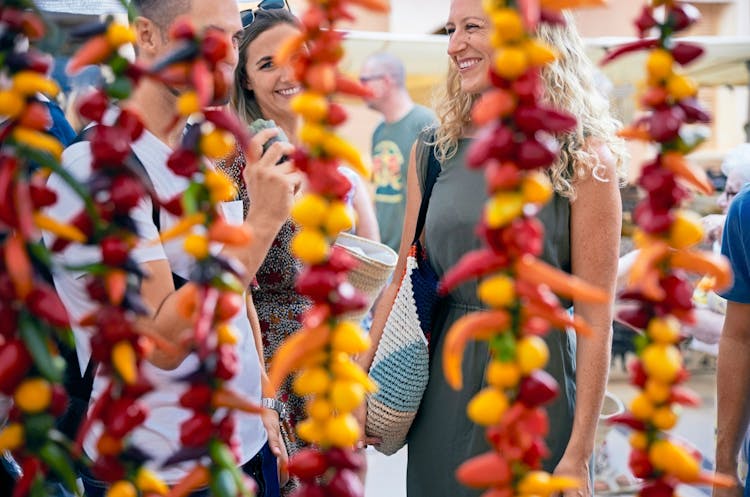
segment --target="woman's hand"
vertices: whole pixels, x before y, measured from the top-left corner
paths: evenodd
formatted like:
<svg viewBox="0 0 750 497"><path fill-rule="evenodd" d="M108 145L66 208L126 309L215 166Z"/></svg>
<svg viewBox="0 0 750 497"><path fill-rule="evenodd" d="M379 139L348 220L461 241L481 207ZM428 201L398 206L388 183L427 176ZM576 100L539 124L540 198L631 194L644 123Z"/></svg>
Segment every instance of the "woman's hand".
<svg viewBox="0 0 750 497"><path fill-rule="evenodd" d="M580 482L580 487L563 492L563 497L592 497L592 492L590 479L589 460L586 458L577 458L567 457L564 455L553 472L554 476L564 476L576 478Z"/></svg>

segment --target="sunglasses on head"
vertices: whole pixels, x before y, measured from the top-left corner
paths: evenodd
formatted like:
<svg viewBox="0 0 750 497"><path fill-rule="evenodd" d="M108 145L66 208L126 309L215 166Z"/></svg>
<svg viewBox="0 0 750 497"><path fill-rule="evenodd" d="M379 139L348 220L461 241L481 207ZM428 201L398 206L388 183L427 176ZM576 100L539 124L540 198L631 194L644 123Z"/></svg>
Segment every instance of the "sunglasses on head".
<svg viewBox="0 0 750 497"><path fill-rule="evenodd" d="M262 0L255 9L248 9L241 12L241 20L243 28L245 28L251 24L255 19L255 10L266 10L283 9L285 8L291 12L291 10L288 4L287 0Z"/></svg>

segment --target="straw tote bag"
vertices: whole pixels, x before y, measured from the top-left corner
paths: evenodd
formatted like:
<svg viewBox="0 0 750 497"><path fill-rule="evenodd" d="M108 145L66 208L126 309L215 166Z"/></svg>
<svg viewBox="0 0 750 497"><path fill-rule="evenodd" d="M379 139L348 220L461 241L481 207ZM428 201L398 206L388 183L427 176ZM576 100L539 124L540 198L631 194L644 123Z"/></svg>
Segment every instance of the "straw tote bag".
<svg viewBox="0 0 750 497"><path fill-rule="evenodd" d="M437 298L437 287L439 279L427 260L420 239L424 227L429 199L440 171L440 165L434 156L434 146L430 148L424 192L420 208L416 230L398 292L389 314L368 375L379 385L379 390L367 398L366 434L381 438L382 443L374 448L386 455L393 454L405 445L407 434L415 417L429 378L429 339L432 311Z"/></svg>
<svg viewBox="0 0 750 497"><path fill-rule="evenodd" d="M348 254L355 258L358 263L356 267L348 273L348 280L351 285L367 298L368 306L361 311L349 313L343 317L354 322L359 322L366 316L379 294L390 278L397 262L398 256L391 248L384 244L351 234L342 231L337 237L335 245L346 250Z"/></svg>

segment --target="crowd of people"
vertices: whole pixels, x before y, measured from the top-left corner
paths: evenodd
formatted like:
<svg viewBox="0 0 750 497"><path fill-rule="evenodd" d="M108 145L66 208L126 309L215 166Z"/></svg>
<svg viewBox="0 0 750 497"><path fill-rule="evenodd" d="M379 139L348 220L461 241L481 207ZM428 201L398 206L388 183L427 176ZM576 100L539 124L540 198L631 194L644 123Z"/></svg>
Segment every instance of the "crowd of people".
<svg viewBox="0 0 750 497"><path fill-rule="evenodd" d="M265 408L261 416L240 414L237 426L242 470L258 481L260 497L289 495L295 487L283 470L288 457L303 446L292 430L305 415L305 399L295 395L288 380L276 394L267 390L266 366L281 343L300 329L300 319L311 303L293 285L301 267L289 247L297 228L289 214L295 198L307 186L289 158L297 144L297 120L289 101L303 89L290 68L276 65L273 55L284 39L300 34L300 22L282 1L264 0L257 8L239 13L235 0L133 0L139 14L134 23L137 59L147 65L175 48L167 33L172 20L185 13L198 28L214 26L234 42L220 69L233 88L228 106L249 127L261 119L271 126L255 134L248 157L238 150L215 165L235 181L239 197L221 206L227 219L250 226L254 234L251 246L222 249L245 265L246 302L233 324L240 332L238 347L240 366L232 386ZM367 58L360 70L360 82L372 91L366 105L383 116L372 137L372 185L343 165L341 170L352 182L347 202L357 214L353 234L387 245L400 254L395 274L402 275L423 192L428 156L433 153L442 167L430 199L422 241L430 264L440 277L464 255L481 244L474 231L486 200L483 174L462 166L475 129L470 118L471 105L491 86L489 70L493 62L490 23L479 0L452 0L446 13L450 69L434 110L414 103L406 90L406 68L395 54L377 53ZM543 260L616 295L622 211L619 193L626 154L606 97L601 93L572 18L564 25L540 26L538 36L558 51L559 59L542 71L546 102L578 117L577 127L561 137L561 154L549 172L555 195L538 215L545 228ZM742 438L750 419L750 374L737 375L737 368L750 372L750 243L750 195L744 185L750 177L750 156L745 149L735 166L724 171L728 178L721 200L727 218L705 218L708 236L732 262L736 283L726 294L726 314L710 315L696 324L720 335L717 469L733 474ZM566 302L594 328L593 336L579 342L571 332L549 333L545 338L551 353L547 369L560 384L560 396L548 409L551 423L545 469L556 474L574 476L584 483L577 495L593 496L590 461L609 368L615 297L605 304ZM455 481L455 468L463 461L489 449L483 429L469 421L464 408L481 386L490 355L485 343L469 344L464 361L464 388L456 393L444 380L439 359L432 362L429 383L408 438L407 494L411 497L480 495ZM132 255L149 276L140 289L151 314L139 323L173 344L190 325L175 309L182 290L173 275L188 279L191 261L179 244L149 244L177 221L168 212L160 212L157 226L149 199L130 212L142 239ZM150 412L147 422L133 433L138 446L154 457L158 473L171 485L184 476L184 468L158 466L179 446L179 424L187 415L177 402L181 389L177 380L195 368L197 358L188 351L155 349L144 370L156 389L144 398ZM181 140L185 123L166 132L178 96L173 89L146 79L123 106L140 114L147 131L131 148L143 164L159 197L170 198L186 189L186 182L168 169L166 159ZM459 318L482 307L473 282L455 290L433 316L432 348L439 351L444 332ZM63 156L64 167L82 181L90 174L91 148L55 109L57 135L68 146ZM80 273L56 270L54 283L74 323L91 309ZM370 365L399 284L396 277L385 288L374 310L370 333L374 346L358 359L365 369ZM59 198L48 214L62 222L79 209L77 196L54 174L48 182ZM82 372L93 372L87 329L74 325L77 354L68 361ZM87 497L105 496L107 486L82 467L80 474ZM73 244L59 256L59 262L80 264L93 258L89 250ZM104 379L92 373L93 387L78 416L103 393ZM87 456L95 458L99 433L94 429L83 444ZM114 121L119 109L112 107L106 121ZM192 495L209 495L206 489Z"/></svg>

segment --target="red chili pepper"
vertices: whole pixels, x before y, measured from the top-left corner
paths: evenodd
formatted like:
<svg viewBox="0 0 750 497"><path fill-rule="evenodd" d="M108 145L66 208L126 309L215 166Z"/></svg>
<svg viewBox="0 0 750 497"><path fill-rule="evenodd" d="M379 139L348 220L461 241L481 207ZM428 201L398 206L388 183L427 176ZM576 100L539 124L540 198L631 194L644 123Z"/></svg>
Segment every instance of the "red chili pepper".
<svg viewBox="0 0 750 497"><path fill-rule="evenodd" d="M333 127L336 127L342 124L346 121L348 117L344 107L336 103L329 103L328 113L326 117L326 123Z"/></svg>
<svg viewBox="0 0 750 497"><path fill-rule="evenodd" d="M29 128L41 131L44 131L50 128L52 124L51 116L47 106L41 102L30 102L19 120L19 125Z"/></svg>
<svg viewBox="0 0 750 497"><path fill-rule="evenodd" d="M195 38L196 34L195 27L189 19L185 17L180 17L169 27L169 34L170 38L186 40L191 40Z"/></svg>
<svg viewBox="0 0 750 497"><path fill-rule="evenodd" d="M189 409L196 410L209 409L213 391L211 387L204 383L198 383L190 386L190 388L181 395L179 399L180 405Z"/></svg>
<svg viewBox="0 0 750 497"><path fill-rule="evenodd" d="M325 488L330 497L364 497L364 486L362 481L356 473L347 469L339 469L329 481Z"/></svg>
<svg viewBox="0 0 750 497"><path fill-rule="evenodd" d="M639 493L639 497L673 497L676 485L676 484L667 483L663 477L655 481L645 484L641 489Z"/></svg>
<svg viewBox="0 0 750 497"><path fill-rule="evenodd" d="M210 28L206 30L201 47L202 55L211 65L215 65L224 60L229 52L230 48L224 33L214 28Z"/></svg>
<svg viewBox="0 0 750 497"><path fill-rule="evenodd" d="M558 153L557 144L553 141L547 141L543 142L538 140L534 137L531 137L522 142L517 146L515 155L516 163L521 169L538 169L549 165L553 163L557 157Z"/></svg>
<svg viewBox="0 0 750 497"><path fill-rule="evenodd" d="M535 470L541 468L541 462L549 456L549 451L543 439L539 438L534 438L531 442L530 446L524 453L522 460L524 464Z"/></svg>
<svg viewBox="0 0 750 497"><path fill-rule="evenodd" d="M202 413L195 413L192 417L181 424L180 431L180 441L182 445L189 447L198 447L206 445L213 434L214 429L212 420L210 415Z"/></svg>
<svg viewBox="0 0 750 497"><path fill-rule="evenodd" d="M128 257L129 249L129 245L119 237L115 236L108 236L102 240L100 244L102 253L102 262L110 266L118 267L124 264Z"/></svg>
<svg viewBox="0 0 750 497"><path fill-rule="evenodd" d="M184 148L179 148L172 153L168 159L167 165L172 172L180 176L191 178L200 168L200 163L198 157L193 150L189 150Z"/></svg>
<svg viewBox="0 0 750 497"><path fill-rule="evenodd" d="M296 453L289 459L288 468L289 473L299 478L304 481L309 481L313 480L324 473L328 468L328 461L325 455L316 448L305 448Z"/></svg>
<svg viewBox="0 0 750 497"><path fill-rule="evenodd" d="M42 182L32 180L32 182L29 186L29 191L34 210L38 210L56 203L57 199L57 193L46 187L46 185Z"/></svg>
<svg viewBox="0 0 750 497"><path fill-rule="evenodd" d="M463 485L476 489L504 486L510 483L512 476L511 466L503 456L494 451L491 451L474 457L462 463L456 471L456 477Z"/></svg>
<svg viewBox="0 0 750 497"><path fill-rule="evenodd" d="M309 268L300 275L296 283L296 288L299 293L310 297L316 301L322 301L327 300L329 296L345 279L345 275L334 272L329 268L313 266Z"/></svg>
<svg viewBox="0 0 750 497"><path fill-rule="evenodd" d="M621 45L609 51L600 62L602 66L626 54L638 51L651 49L658 46L659 40L654 38L648 38L639 40Z"/></svg>
<svg viewBox="0 0 750 497"><path fill-rule="evenodd" d="M3 156L0 165L0 198L5 199L0 205L0 220L10 227L17 227L18 220L15 206L13 185L14 187L14 179L17 168L17 161L15 157Z"/></svg>
<svg viewBox="0 0 750 497"><path fill-rule="evenodd" d="M213 109L205 109L203 112L206 120L212 123L219 128L225 130L234 135L241 149L245 151L249 144L250 136L246 128L235 115L226 111Z"/></svg>
<svg viewBox="0 0 750 497"><path fill-rule="evenodd" d="M495 159L501 162L510 159L516 146L514 142L514 136L511 129L502 125L501 123L495 123L480 130L475 139L471 145L466 157L466 166L472 168L478 168L482 166L490 159Z"/></svg>
<svg viewBox="0 0 750 497"><path fill-rule="evenodd" d="M127 109L123 109L118 116L116 123L116 127L122 128L125 132L129 134L131 141L136 141L140 137L144 130L144 126L143 123L138 115L132 111Z"/></svg>
<svg viewBox="0 0 750 497"><path fill-rule="evenodd" d="M705 49L701 46L693 43L685 42L678 42L670 49L673 59L679 64L685 66L703 55Z"/></svg>
<svg viewBox="0 0 750 497"><path fill-rule="evenodd" d="M686 122L691 123L697 122L706 123L710 122L711 117L695 98L681 99L677 104L685 112L686 118Z"/></svg>
<svg viewBox="0 0 750 497"><path fill-rule="evenodd" d="M688 388L679 386L674 386L671 391L671 394L669 400L670 403L675 403L691 407L697 407L701 405L701 397Z"/></svg>
<svg viewBox="0 0 750 497"><path fill-rule="evenodd" d="M630 362L627 367L630 377L630 383L638 388L643 389L645 385L648 380L648 376L646 373L642 363L640 360L636 360Z"/></svg>
<svg viewBox="0 0 750 497"><path fill-rule="evenodd" d="M677 137L682 126L686 118L685 114L681 107L676 106L654 110L648 120L648 132L653 140L662 143L670 141Z"/></svg>
<svg viewBox="0 0 750 497"><path fill-rule="evenodd" d="M639 16L635 21L635 25L638 30L641 37L643 37L649 30L658 24L653 16L653 8L649 5L644 5Z"/></svg>
<svg viewBox="0 0 750 497"><path fill-rule="evenodd" d="M643 450L633 448L630 453L628 465L635 477L644 479L652 476L654 472L654 469L648 456L648 452Z"/></svg>
<svg viewBox="0 0 750 497"><path fill-rule="evenodd" d="M101 122L104 114L108 107L109 103L106 94L101 90L97 90L84 96L80 101L78 105L78 111L81 116L95 122Z"/></svg>
<svg viewBox="0 0 750 497"><path fill-rule="evenodd" d="M617 425L621 425L626 426L634 430L641 431L646 431L646 426L645 422L636 418L629 412L619 414L615 415L607 419L607 424Z"/></svg>
<svg viewBox="0 0 750 497"><path fill-rule="evenodd" d="M190 77L190 80L196 94L201 108L208 106L211 102L213 97L212 93L213 89L212 76L213 74L209 67L207 62L203 59L198 59L192 62Z"/></svg>
<svg viewBox="0 0 750 497"><path fill-rule="evenodd" d="M218 347L217 356L216 369L214 373L217 378L224 380L229 380L235 376L239 367L239 363L237 353L235 347L227 344Z"/></svg>
<svg viewBox="0 0 750 497"><path fill-rule="evenodd" d="M122 174L113 179L110 188L111 200L116 212L123 214L127 214L131 209L137 205L146 193L146 191L141 181L131 176Z"/></svg>
<svg viewBox="0 0 750 497"><path fill-rule="evenodd" d="M37 284L34 288L28 295L25 300L26 305L31 312L56 327L67 327L71 324L66 310L56 291L50 286L43 284Z"/></svg>
<svg viewBox="0 0 750 497"><path fill-rule="evenodd" d="M552 400L557 396L559 389L557 383L551 375L543 370L537 370L532 372L521 380L519 387L518 400L528 407L532 408L544 405Z"/></svg>
<svg viewBox="0 0 750 497"><path fill-rule="evenodd" d="M30 492L33 482L37 479L39 475L43 473L41 461L40 461L34 457L26 456L22 460L18 461L22 471L22 477L14 483L12 497L26 497Z"/></svg>
<svg viewBox="0 0 750 497"><path fill-rule="evenodd" d="M147 411L145 407L134 398L121 398L116 400L107 408L107 415L104 419L105 425L110 435L116 438L123 438L135 428L144 422L147 416Z"/></svg>
<svg viewBox="0 0 750 497"><path fill-rule="evenodd" d="M91 146L91 150L94 160L92 167L99 169L107 165L122 164L131 153L130 142L128 135L124 130L113 127L99 125L95 127L90 140Z"/></svg>
<svg viewBox="0 0 750 497"><path fill-rule="evenodd" d="M362 98L368 98L373 96L372 91L357 81L338 73L335 78L335 92Z"/></svg>
<svg viewBox="0 0 750 497"><path fill-rule="evenodd" d="M559 133L568 131L575 128L577 121L572 115L554 109L527 105L517 109L514 114L514 122L518 128L527 133L532 134L539 130L546 130L553 133Z"/></svg>
<svg viewBox="0 0 750 497"><path fill-rule="evenodd" d="M25 376L32 364L32 359L23 341L16 339L10 339L0 346L0 391L7 395L12 395L17 386Z"/></svg>
<svg viewBox="0 0 750 497"><path fill-rule="evenodd" d="M98 480L109 482L114 482L123 479L126 473L125 468L116 456L112 455L102 456L100 455L94 462L91 468L92 473Z"/></svg>
<svg viewBox="0 0 750 497"><path fill-rule="evenodd" d="M458 263L448 270L441 280L438 290L440 294L445 295L450 292L462 283L474 279L496 272L507 267L509 263L509 259L506 253L496 252L490 249L479 249L468 253L462 257Z"/></svg>
<svg viewBox="0 0 750 497"><path fill-rule="evenodd" d="M667 22L672 25L673 29L676 31L684 30L701 19L701 12L695 6L685 3L680 2L672 4L667 16Z"/></svg>
<svg viewBox="0 0 750 497"><path fill-rule="evenodd" d="M349 449L345 449L337 447L331 447L325 454L329 464L336 468L340 468L351 469L357 471L365 467L366 461L362 453Z"/></svg>

